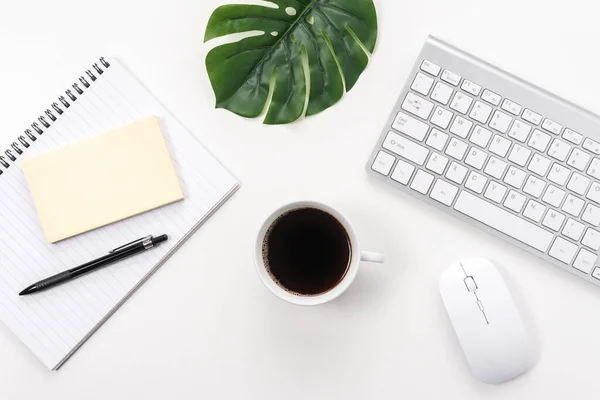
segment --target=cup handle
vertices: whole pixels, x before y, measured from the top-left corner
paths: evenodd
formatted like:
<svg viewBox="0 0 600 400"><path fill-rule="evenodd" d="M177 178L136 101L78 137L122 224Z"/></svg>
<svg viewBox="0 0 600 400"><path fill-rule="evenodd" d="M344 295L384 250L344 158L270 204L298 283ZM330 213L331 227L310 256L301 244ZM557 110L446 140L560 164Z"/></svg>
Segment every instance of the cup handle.
<svg viewBox="0 0 600 400"><path fill-rule="evenodd" d="M383 263L385 260L385 255L380 253L363 251L361 253L361 261L377 263Z"/></svg>

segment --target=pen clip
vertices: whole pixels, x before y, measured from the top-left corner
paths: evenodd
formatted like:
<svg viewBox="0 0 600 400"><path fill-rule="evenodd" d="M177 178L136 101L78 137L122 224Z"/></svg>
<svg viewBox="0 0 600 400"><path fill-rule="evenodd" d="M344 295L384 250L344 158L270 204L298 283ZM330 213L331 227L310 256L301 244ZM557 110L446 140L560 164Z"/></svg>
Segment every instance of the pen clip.
<svg viewBox="0 0 600 400"><path fill-rule="evenodd" d="M126 244L114 249L108 252L111 254L124 249L132 246L137 244L141 242L147 241L152 239L152 235L148 235L148 236L143 237Z"/></svg>

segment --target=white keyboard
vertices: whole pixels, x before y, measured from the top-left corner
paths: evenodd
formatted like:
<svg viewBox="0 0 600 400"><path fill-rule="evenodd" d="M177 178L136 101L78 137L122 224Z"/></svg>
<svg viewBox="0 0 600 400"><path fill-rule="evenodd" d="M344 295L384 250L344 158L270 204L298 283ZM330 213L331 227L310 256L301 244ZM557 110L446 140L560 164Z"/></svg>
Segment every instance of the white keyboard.
<svg viewBox="0 0 600 400"><path fill-rule="evenodd" d="M372 154L367 166L370 174L389 184L476 225L556 265L600 286L600 265L598 261L600 242L600 119L595 115L492 66L435 38L429 37Z"/></svg>

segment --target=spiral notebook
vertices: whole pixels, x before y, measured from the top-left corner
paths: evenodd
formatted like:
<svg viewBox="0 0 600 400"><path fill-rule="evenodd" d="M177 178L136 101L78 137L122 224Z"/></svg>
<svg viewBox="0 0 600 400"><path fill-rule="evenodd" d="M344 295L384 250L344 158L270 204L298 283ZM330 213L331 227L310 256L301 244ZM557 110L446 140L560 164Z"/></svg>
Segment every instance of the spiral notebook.
<svg viewBox="0 0 600 400"><path fill-rule="evenodd" d="M49 369L57 369L106 321L143 282L179 248L185 240L237 190L238 184L235 178L170 114L156 100L118 61L101 59L88 70L6 150L0 156L0 319ZM130 218L53 244L46 243L19 161L25 156L36 155L103 133L151 116L157 116L184 195L184 200ZM156 248L122 261L118 264L87 275L50 290L29 296L18 296L19 291L34 282L106 254L110 250L130 241L151 234L157 235L165 233L171 238Z"/></svg>

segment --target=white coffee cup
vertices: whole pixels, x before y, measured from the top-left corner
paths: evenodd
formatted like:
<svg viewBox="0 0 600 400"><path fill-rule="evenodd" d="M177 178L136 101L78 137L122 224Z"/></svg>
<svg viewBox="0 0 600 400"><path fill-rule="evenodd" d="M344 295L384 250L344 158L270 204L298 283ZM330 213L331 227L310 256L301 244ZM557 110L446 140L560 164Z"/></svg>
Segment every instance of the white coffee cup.
<svg viewBox="0 0 600 400"><path fill-rule="evenodd" d="M317 305L325 303L334 299L346 291L356 277L361 261L380 263L384 262L384 255L379 253L360 251L358 239L356 234L352 226L344 215L330 206L320 203L312 201L299 201L282 206L275 211L265 220L258 233L254 250L255 264L259 276L267 288L278 297L291 303L299 305ZM282 215L294 210L303 208L311 208L324 211L337 219L345 229L350 241L351 250L351 259L346 273L343 279L334 287L326 292L316 295L300 295L288 291L277 283L268 271L263 258L263 244L265 240L265 236L274 222Z"/></svg>

